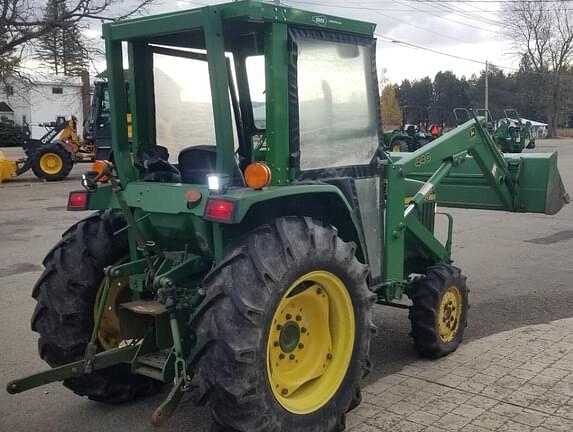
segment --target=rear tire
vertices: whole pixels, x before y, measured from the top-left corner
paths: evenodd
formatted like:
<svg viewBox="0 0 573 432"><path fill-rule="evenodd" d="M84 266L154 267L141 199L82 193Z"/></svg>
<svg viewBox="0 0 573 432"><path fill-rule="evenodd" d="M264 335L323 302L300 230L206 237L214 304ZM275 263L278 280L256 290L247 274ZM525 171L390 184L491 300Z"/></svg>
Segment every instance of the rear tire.
<svg viewBox="0 0 573 432"><path fill-rule="evenodd" d="M38 147L31 156L32 160L31 165L33 171L36 176L47 181L57 181L65 179L69 174L73 167L73 161L70 153L64 148L64 144L59 142L52 142Z"/></svg>
<svg viewBox="0 0 573 432"><path fill-rule="evenodd" d="M360 381L369 369L368 354L370 339L375 330L369 311L375 298L366 285L367 267L356 259L354 246L341 240L334 228L323 226L308 218L286 217L256 229L228 250L224 259L205 279L206 297L197 318L190 325L196 329L197 343L190 360L199 384L199 402L208 403L215 423L212 430L248 432L285 431L309 432L318 430L326 432L341 431L345 429L345 413L360 404ZM332 332L332 362L320 376L295 389L282 399L273 385L278 369L278 350L283 350L282 332L280 347L273 334L280 329L281 316L290 321L282 327L300 325L300 339L295 340L290 354L285 355L280 366L296 368L295 359L306 367L306 352L312 352L321 339L311 339L311 332L321 336L317 319L305 330L308 311L315 313L321 308L302 308L292 306L293 299L308 295L311 301L321 297L317 287L324 287L331 309L330 316L337 316L344 323L344 315L339 315L334 295L326 283L319 283L317 274L334 275L344 286L353 316L354 331L351 348L346 349L348 361L333 380L326 380L328 369L339 357L336 348L337 333ZM304 400L302 405L309 412L300 412L291 405L300 389L324 399L311 409ZM326 390L328 383L337 380L333 390ZM291 318L285 311L294 311Z"/></svg>
<svg viewBox="0 0 573 432"><path fill-rule="evenodd" d="M410 296L413 303L410 309L409 317L411 321L412 329L411 335L414 339L415 348L423 357L432 358L438 358L455 351L462 341L464 332L467 325L468 297L468 290L466 286L466 279L459 268L446 264L439 264L428 268L425 276L414 282Z"/></svg>
<svg viewBox="0 0 573 432"><path fill-rule="evenodd" d="M38 348L40 357L53 368L83 358L86 346L90 338L94 322L94 306L96 295L104 276L104 268L117 262L128 254L128 243L125 231L114 237L114 233L125 226L125 221L120 212L113 210L105 210L94 214L72 226L63 234L62 239L47 255L43 262L45 269L36 284L32 294L37 303L32 319L32 330L39 332ZM65 380L62 384L76 393L97 401L115 403L128 401L138 396L154 394L160 390L161 383L146 377L132 374L128 364L121 364L106 369L95 371L89 375Z"/></svg>

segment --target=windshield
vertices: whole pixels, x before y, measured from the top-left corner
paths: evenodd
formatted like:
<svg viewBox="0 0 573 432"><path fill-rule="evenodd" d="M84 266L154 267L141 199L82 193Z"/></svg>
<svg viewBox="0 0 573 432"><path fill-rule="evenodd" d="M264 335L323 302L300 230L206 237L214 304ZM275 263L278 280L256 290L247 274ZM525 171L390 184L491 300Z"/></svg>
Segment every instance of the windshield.
<svg viewBox="0 0 573 432"><path fill-rule="evenodd" d="M297 66L301 156L300 165L301 170L354 165L369 163L376 152L378 144L374 102L369 90L369 83L371 79L370 47L321 40L301 39L298 44L299 49Z"/></svg>

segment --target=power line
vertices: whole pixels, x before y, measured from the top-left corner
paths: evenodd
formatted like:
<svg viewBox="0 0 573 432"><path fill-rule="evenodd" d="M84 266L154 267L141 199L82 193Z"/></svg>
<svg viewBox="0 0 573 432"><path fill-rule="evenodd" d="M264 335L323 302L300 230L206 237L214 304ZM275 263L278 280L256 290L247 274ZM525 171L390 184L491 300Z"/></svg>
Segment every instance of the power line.
<svg viewBox="0 0 573 432"><path fill-rule="evenodd" d="M438 3L436 3L436 7L437 6L451 13L453 13L462 17L481 22L487 25L503 25L505 24L495 19L483 17L475 14L475 11L471 11L463 8L458 8L457 6Z"/></svg>
<svg viewBox="0 0 573 432"><path fill-rule="evenodd" d="M408 26L430 33L440 36L444 39L449 41L453 40L452 39L451 35L443 33L424 27L419 26L415 24L410 23L406 21L398 19L395 17L380 13L376 14L381 16ZM473 41L468 41L459 39L457 40L463 43L473 43ZM292 0L300 3L304 3L304 1ZM314 5L316 3L307 3ZM354 7L351 8L354 9Z"/></svg>
<svg viewBox="0 0 573 432"><path fill-rule="evenodd" d="M338 5L329 4L313 2L302 0L291 0L292 2L315 6L331 8L349 9L356 10L363 10L374 11L378 12L382 9L375 7L362 7L358 6ZM493 30L482 27L476 26L472 24L458 21L448 18L442 16L428 11L429 12L423 11L426 13L437 18L457 24L466 27L471 27L476 29L493 33L498 34L500 32ZM398 1L394 0L394 2L404 5L415 10L422 11L417 8L408 5Z"/></svg>
<svg viewBox="0 0 573 432"><path fill-rule="evenodd" d="M465 57L460 56L425 47L405 41L396 39L379 33L375 33L375 35L381 38L385 39L390 42L397 43L401 45L404 45L409 47L426 51L466 61L485 65L485 61L482 61Z"/></svg>
<svg viewBox="0 0 573 432"><path fill-rule="evenodd" d="M390 37L376 32L375 35L390 42L399 44L408 47L421 50L426 51L445 56L458 59L464 61L470 62L486 66L486 61L483 61L471 58L461 56L437 50ZM542 76L550 75L555 77L555 74L551 72L528 71L513 67L496 64L491 62L487 62L489 66L504 70L509 70L515 72L523 73ZM563 78L573 79L573 74L560 74L556 76L560 79Z"/></svg>
<svg viewBox="0 0 573 432"><path fill-rule="evenodd" d="M496 31L482 27L467 23L462 22L441 16L441 15L430 12L428 12L429 15L434 16L440 19L458 24L458 25L462 25L466 27L471 27L476 29L493 33L498 33L500 32ZM392 0L393 2L407 6L408 4L401 1L396 0ZM419 9L419 8L411 6L415 9Z"/></svg>
<svg viewBox="0 0 573 432"><path fill-rule="evenodd" d="M406 41L398 39L375 32L375 35L390 42L397 43L410 48L426 51L456 59L486 66L486 61L479 60L449 53L419 45ZM303 0L290 0L298 3L309 4L314 6L335 7L357 10L371 10L378 11L380 8L369 8L354 6L335 6L310 2ZM526 71L513 67L500 65L489 62L490 65L499 69L507 70L517 72L538 75L555 75L549 72ZM483 2L494 2L483 0L446 0L446 2L464 3ZM402 22L425 31L429 31L446 37L450 40L455 39L446 35L436 32L411 24ZM413 0L417 2L438 3L433 0ZM520 0L505 0L507 1L496 0L496 2L502 2L513 3ZM548 2L551 0L524 0L522 1L542 2ZM557 77L573 78L573 75L563 75L561 74ZM401 1L394 0L396 3L403 4ZM469 43L464 41L457 40L463 43ZM436 16L439 18L446 19L442 17ZM461 24L470 26L467 24L459 23ZM384 16L383 14L378 14Z"/></svg>

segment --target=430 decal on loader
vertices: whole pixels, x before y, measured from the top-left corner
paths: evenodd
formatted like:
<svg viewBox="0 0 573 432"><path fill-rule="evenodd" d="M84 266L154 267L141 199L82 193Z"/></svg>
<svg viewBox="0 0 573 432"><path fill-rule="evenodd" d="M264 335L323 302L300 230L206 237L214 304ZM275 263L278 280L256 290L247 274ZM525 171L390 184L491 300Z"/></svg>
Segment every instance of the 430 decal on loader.
<svg viewBox="0 0 573 432"><path fill-rule="evenodd" d="M424 356L435 358L451 353L460 343L466 326L468 299L465 276L452 263L452 218L448 216L449 236L443 245L433 236L436 202L443 206L555 214L567 200L557 169L557 154L500 154L480 118L474 118L412 153L384 153L375 57L374 24L253 1L241 1L104 25L111 104L114 161L97 173L86 173L83 190L70 193L68 209L97 211L67 230L43 262L46 268L32 292L37 304L31 327L40 334L39 353L53 368L7 384L11 394L59 380L72 391L97 401L120 402L157 392L168 382L172 390L151 417L159 425L172 414L185 391L210 407L217 431L343 431L345 414L360 403L360 381L370 368L369 345L376 330L370 314L375 303L404 308L403 295L409 296L414 347ZM254 122L253 104L265 102L265 129ZM128 102L132 113L133 141L130 147L126 114ZM165 101L158 90L169 84L177 89ZM129 64L129 98L123 78L123 64ZM193 83L188 92L179 86Z"/></svg>

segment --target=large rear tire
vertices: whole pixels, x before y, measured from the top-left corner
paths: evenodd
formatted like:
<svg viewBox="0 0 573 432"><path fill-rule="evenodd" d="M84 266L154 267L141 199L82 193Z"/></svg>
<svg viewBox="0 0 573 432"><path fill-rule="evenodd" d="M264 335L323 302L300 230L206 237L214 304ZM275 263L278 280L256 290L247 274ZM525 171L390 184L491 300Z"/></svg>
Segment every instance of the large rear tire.
<svg viewBox="0 0 573 432"><path fill-rule="evenodd" d="M375 330L371 320L370 309L375 297L367 288L367 267L356 259L354 246L341 240L334 228L324 226L308 218L287 217L257 228L228 250L224 259L205 279L207 297L197 318L191 325L196 329L197 343L190 359L199 381L199 400L209 404L215 423L215 430L250 432L266 431L329 432L344 430L345 413L360 404L360 381L369 369L368 354L370 339Z"/></svg>
<svg viewBox="0 0 573 432"><path fill-rule="evenodd" d="M73 167L73 161L70 153L64 147L63 143L53 142L38 147L31 156L32 160L31 166L34 173L37 177L50 181L57 181L65 179L69 174Z"/></svg>
<svg viewBox="0 0 573 432"><path fill-rule="evenodd" d="M79 222L66 231L59 242L47 255L43 262L45 269L34 287L33 296L37 303L32 319L32 330L39 333L38 347L40 357L53 367L79 360L83 357L87 343L90 338L94 322L94 305L97 293L103 279L105 267L116 263L128 254L128 244L125 231L118 235L113 234L125 226L125 221L120 212L113 210L106 210L98 212ZM116 403L128 401L138 396L153 394L160 390L162 384L149 378L132 374L129 365L121 364L77 378L65 380L63 384L76 393L97 401Z"/></svg>
<svg viewBox="0 0 573 432"><path fill-rule="evenodd" d="M457 267L446 264L439 264L428 268L425 276L415 281L410 296L413 303L411 307L409 316L411 323L415 349L424 357L431 358L438 358L455 351L462 341L464 332L467 325L467 312L469 307L468 296L468 290L466 286L466 278Z"/></svg>

